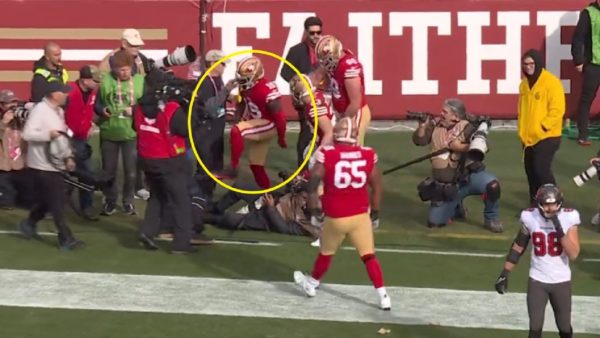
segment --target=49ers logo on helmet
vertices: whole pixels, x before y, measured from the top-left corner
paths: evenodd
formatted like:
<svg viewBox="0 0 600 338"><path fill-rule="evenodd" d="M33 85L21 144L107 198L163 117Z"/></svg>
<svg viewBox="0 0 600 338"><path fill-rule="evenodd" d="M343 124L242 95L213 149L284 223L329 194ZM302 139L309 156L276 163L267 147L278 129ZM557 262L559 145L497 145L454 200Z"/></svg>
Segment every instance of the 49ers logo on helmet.
<svg viewBox="0 0 600 338"><path fill-rule="evenodd" d="M251 89L256 83L260 79L264 76L264 69L261 61L257 57L251 56L253 57L248 57L240 61L239 62L237 67L236 78L239 84L240 91L245 91Z"/></svg>
<svg viewBox="0 0 600 338"><path fill-rule="evenodd" d="M343 47L341 43L338 39L333 36L329 35L325 35L316 43L315 49L319 63L324 68L329 72L334 72L340 60Z"/></svg>

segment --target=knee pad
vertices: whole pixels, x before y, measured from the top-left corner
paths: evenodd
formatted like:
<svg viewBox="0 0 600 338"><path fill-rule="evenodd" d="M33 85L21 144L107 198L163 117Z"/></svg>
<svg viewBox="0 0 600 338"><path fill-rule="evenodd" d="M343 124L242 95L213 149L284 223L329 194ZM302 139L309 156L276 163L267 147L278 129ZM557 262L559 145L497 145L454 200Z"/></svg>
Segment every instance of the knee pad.
<svg viewBox="0 0 600 338"><path fill-rule="evenodd" d="M542 338L542 330L538 330L534 331L535 330L529 330L528 338Z"/></svg>
<svg viewBox="0 0 600 338"><path fill-rule="evenodd" d="M485 199L494 202L498 200L500 198L501 194L500 184L499 184L498 180L493 180L486 185Z"/></svg>

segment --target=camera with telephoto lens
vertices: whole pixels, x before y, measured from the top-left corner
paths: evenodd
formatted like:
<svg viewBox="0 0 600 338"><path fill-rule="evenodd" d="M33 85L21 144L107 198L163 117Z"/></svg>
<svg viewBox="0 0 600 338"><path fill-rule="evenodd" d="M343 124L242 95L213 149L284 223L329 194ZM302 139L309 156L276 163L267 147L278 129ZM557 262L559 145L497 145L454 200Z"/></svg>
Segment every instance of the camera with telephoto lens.
<svg viewBox="0 0 600 338"><path fill-rule="evenodd" d="M146 88L152 92L156 102L162 101L164 103L171 101L175 101L179 102L181 106L188 106L196 84L194 80L186 80L178 78L170 72L154 67L150 71L145 78Z"/></svg>
<svg viewBox="0 0 600 338"><path fill-rule="evenodd" d="M597 175L599 170L600 170L600 161L593 161L591 166L587 169L574 177L573 178L574 183L579 187L583 186L586 183L592 178Z"/></svg>
<svg viewBox="0 0 600 338"><path fill-rule="evenodd" d="M487 136L489 129L491 125L491 121L490 117L486 116L470 116L467 120L471 123L478 126L475 132L471 135L471 139L467 155L471 160L479 162L483 161L488 150L487 141Z"/></svg>
<svg viewBox="0 0 600 338"><path fill-rule="evenodd" d="M170 54L162 58L163 59L154 60L154 66L158 68L167 68L178 65L185 65L195 61L197 57L197 53L191 45L185 45L177 48Z"/></svg>
<svg viewBox="0 0 600 338"><path fill-rule="evenodd" d="M423 112L407 111L407 113L406 118L409 120L417 120L420 122L425 122L428 118L432 118L432 115L428 112Z"/></svg>

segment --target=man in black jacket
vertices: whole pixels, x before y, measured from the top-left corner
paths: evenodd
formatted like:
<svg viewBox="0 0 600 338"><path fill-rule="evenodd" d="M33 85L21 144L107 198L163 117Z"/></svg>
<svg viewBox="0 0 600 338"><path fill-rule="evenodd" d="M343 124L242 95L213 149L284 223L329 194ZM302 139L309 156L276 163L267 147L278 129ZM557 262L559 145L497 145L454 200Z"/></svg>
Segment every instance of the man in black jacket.
<svg viewBox="0 0 600 338"><path fill-rule="evenodd" d="M316 17L308 17L304 23L305 32L303 41L298 44L291 47L285 59L292 64L303 74L308 74L318 66L318 62L315 50L315 46L322 34L322 22L320 18ZM298 114L300 129L300 133L297 145L297 157L298 165L300 165L304 159L303 152L307 145L310 144L312 137L309 127L306 122L306 118L304 115L304 107L295 107ZM288 83L296 73L288 66L284 64L280 74Z"/></svg>
<svg viewBox="0 0 600 338"><path fill-rule="evenodd" d="M34 73L31 83L31 102L39 102L44 98L48 84L52 82L58 82L64 84L68 83L68 73L64 68L61 60L62 52L60 46L53 42L49 42L44 47L44 55L34 63L33 71Z"/></svg>
<svg viewBox="0 0 600 338"><path fill-rule="evenodd" d="M222 78L228 60L216 66L206 77L200 86L193 111L192 118L192 128L195 146L197 153L208 170L215 174L223 170L224 144L224 135L226 123L225 110L225 104L231 90L237 86L236 80L231 80L225 85ZM198 165L198 173L197 178L205 198L211 200L213 192L216 187L216 183L206 174L202 168ZM226 55L219 50L209 50L204 59L207 70Z"/></svg>
<svg viewBox="0 0 600 338"><path fill-rule="evenodd" d="M600 0L596 0L591 3L580 13L579 20L574 33L572 41L571 52L575 66L577 71L583 72L583 78L581 94L577 110L577 124L579 131L578 144L584 146L592 145L589 139L589 115L591 106L596 96L596 93L600 84L600 46L598 33L600 29L599 25L600 21Z"/></svg>

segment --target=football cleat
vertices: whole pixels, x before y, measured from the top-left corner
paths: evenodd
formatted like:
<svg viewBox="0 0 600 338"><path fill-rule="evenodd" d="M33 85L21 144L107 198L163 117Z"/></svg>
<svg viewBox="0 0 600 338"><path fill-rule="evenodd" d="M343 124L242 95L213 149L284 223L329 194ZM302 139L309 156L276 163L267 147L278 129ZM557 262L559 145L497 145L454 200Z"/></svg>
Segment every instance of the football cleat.
<svg viewBox="0 0 600 338"><path fill-rule="evenodd" d="M316 289L319 285L319 281L316 280L310 276L305 275L302 271L294 271L294 274L293 274L296 285L300 286L304 292L308 297L314 297L316 294Z"/></svg>
<svg viewBox="0 0 600 338"><path fill-rule="evenodd" d="M381 288L376 290L378 291L380 310L381 309L385 311L390 311L391 309L391 300L389 296L385 290L385 288Z"/></svg>

